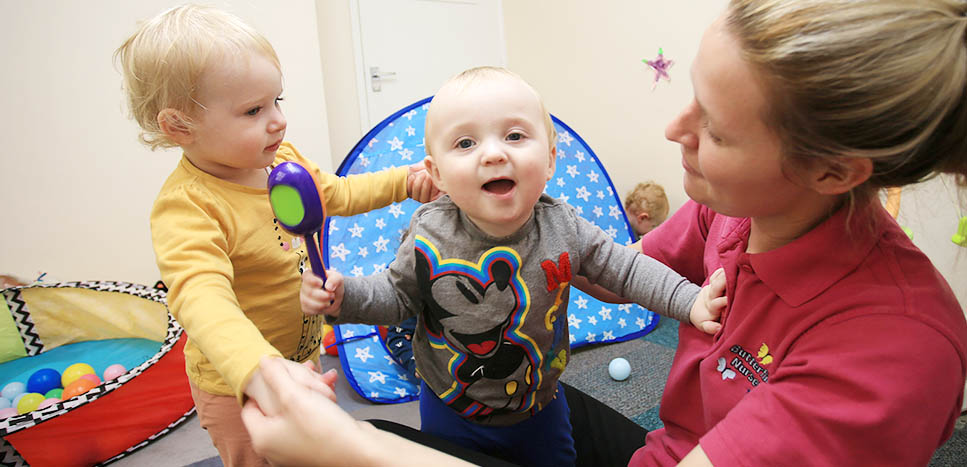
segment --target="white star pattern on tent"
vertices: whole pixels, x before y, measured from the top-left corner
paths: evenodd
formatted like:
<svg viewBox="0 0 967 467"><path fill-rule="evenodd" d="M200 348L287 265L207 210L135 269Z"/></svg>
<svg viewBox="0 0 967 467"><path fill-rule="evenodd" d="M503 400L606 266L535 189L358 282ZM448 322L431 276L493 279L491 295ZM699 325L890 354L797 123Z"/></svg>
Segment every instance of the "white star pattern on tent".
<svg viewBox="0 0 967 467"><path fill-rule="evenodd" d="M570 204L578 214L588 219L620 244L631 244L631 236L622 208L607 174L601 167L593 152L570 128L555 119L558 148L557 172L547 185L546 192ZM394 259L404 230L408 227L410 217L420 204L408 200L350 218L336 217L328 219L327 236L321 252L331 268L357 277L383 271ZM387 352L374 325L338 325L340 351L346 376L361 395L375 402L400 402L413 399L419 391L418 382L406 378L406 371L385 357ZM421 102L380 124L357 145L340 168L339 175L373 172L382 169L409 165L424 154L423 137L426 102ZM590 343L615 342L640 336L657 324L656 316L638 305L602 303L571 287L567 319L572 349ZM373 374L382 375L374 380Z"/></svg>

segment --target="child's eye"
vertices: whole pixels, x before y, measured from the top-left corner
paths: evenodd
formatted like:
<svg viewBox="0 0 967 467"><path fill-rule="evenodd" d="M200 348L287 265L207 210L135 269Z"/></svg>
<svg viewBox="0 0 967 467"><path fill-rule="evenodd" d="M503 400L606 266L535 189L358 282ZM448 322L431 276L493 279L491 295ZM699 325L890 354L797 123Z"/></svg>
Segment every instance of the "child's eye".
<svg viewBox="0 0 967 467"><path fill-rule="evenodd" d="M257 106L250 109L246 112L246 115L253 116L257 115L262 108L261 106Z"/></svg>
<svg viewBox="0 0 967 467"><path fill-rule="evenodd" d="M523 139L524 135L518 132L515 132L508 134L507 139L510 141L519 141Z"/></svg>
<svg viewBox="0 0 967 467"><path fill-rule="evenodd" d="M462 139L457 142L457 146L461 149L467 149L471 148L474 144L473 141L467 138L463 138L465 139Z"/></svg>

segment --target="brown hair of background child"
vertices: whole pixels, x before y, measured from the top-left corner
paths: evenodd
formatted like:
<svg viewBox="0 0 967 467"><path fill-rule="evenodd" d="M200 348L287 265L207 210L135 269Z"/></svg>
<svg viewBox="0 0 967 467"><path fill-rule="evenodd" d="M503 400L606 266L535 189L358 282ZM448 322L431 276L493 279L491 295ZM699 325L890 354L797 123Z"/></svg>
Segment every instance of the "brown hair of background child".
<svg viewBox="0 0 967 467"><path fill-rule="evenodd" d="M662 186L653 181L645 181L637 184L626 196L624 202L625 210L636 236L636 240L660 224L666 219L669 212L669 205L667 197Z"/></svg>

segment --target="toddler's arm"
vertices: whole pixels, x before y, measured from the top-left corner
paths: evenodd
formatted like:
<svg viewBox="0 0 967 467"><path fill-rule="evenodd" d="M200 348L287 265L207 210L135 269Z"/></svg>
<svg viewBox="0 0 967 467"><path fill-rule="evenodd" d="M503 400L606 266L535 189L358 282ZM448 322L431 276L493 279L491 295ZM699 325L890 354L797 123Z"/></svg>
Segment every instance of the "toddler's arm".
<svg viewBox="0 0 967 467"><path fill-rule="evenodd" d="M425 163L422 161L409 166L409 173L407 179L407 193L409 197L421 203L426 203L434 200L443 194L434 184L426 169Z"/></svg>
<svg viewBox="0 0 967 467"><path fill-rule="evenodd" d="M722 326L719 322L722 313L727 305L727 299L725 295L726 281L724 270L720 267L709 277L709 284L702 288L692 306L690 314L690 322L697 328L708 334L714 334L720 330Z"/></svg>
<svg viewBox="0 0 967 467"><path fill-rule="evenodd" d="M335 369L331 369L325 373L319 374L313 361L307 361L301 364L279 357L266 356L262 359L270 359L278 362L273 364L281 366L296 383L314 391L326 394L333 402L337 400L333 389L338 375ZM268 387L264 378L261 367L256 367L244 391L245 396L254 399L265 413L275 414L279 412L279 405L278 394Z"/></svg>

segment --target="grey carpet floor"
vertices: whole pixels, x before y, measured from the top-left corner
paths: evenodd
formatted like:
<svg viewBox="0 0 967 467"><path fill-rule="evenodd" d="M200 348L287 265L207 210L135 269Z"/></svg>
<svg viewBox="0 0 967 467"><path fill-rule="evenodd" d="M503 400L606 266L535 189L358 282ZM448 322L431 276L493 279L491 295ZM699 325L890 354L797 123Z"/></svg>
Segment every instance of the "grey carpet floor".
<svg viewBox="0 0 967 467"><path fill-rule="evenodd" d="M575 350L562 380L602 401L649 430L660 428L662 423L658 416L658 407L677 344L678 322L668 319L662 319L656 329L643 338L606 346L593 346ZM967 466L967 416L962 416L958 422L951 438L934 455L929 465L933 467ZM624 357L631 365L631 376L627 379L618 383L609 377L607 368L610 361L617 357ZM190 467L222 467L218 456L190 464Z"/></svg>

